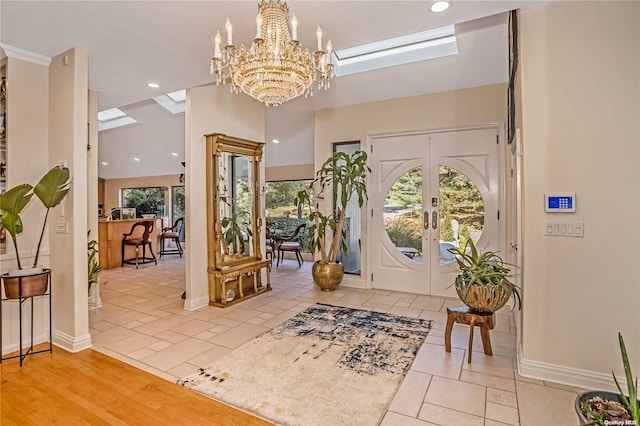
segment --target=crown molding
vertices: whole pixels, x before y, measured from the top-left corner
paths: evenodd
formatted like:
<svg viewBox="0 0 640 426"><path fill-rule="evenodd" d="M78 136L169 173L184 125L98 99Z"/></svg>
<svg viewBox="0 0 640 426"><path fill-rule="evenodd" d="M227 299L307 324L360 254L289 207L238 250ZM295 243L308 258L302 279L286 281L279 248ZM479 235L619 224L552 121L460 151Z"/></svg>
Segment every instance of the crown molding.
<svg viewBox="0 0 640 426"><path fill-rule="evenodd" d="M51 58L41 55L22 49L12 46L6 44L0 43L0 46L4 51L7 57L12 59L16 59L48 67L51 61Z"/></svg>

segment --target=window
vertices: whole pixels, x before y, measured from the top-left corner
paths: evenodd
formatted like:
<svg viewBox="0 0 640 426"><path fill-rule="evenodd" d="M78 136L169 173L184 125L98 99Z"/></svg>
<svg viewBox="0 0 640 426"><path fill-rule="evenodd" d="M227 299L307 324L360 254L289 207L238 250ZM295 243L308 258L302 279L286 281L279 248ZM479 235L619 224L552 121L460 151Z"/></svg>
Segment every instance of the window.
<svg viewBox="0 0 640 426"><path fill-rule="evenodd" d="M369 71L377 69L458 54L458 51L454 25L448 25L443 27L374 42L335 51L333 55L335 66L335 75L340 76Z"/></svg>
<svg viewBox="0 0 640 426"><path fill-rule="evenodd" d="M265 212L266 217L292 217L299 220L310 213L307 211L302 211L294 204L294 200L298 192L308 186L311 180L296 180L290 181L267 182L265 186L265 203L266 207Z"/></svg>
<svg viewBox="0 0 640 426"><path fill-rule="evenodd" d="M171 186L171 219L170 226L172 226L175 221L180 218L184 218L185 210L185 186ZM181 242L185 242L185 226L183 226L179 237Z"/></svg>
<svg viewBox="0 0 640 426"><path fill-rule="evenodd" d="M345 274L351 274L360 275L361 267L361 209L358 205L358 201L357 196L353 196L347 205L345 215L344 228L346 231L346 238L347 252L345 256L340 250L338 259L342 262ZM333 146L334 152L343 152L350 155L360 150L360 141L336 143ZM341 189L334 187L334 211L336 207L335 193Z"/></svg>
<svg viewBox="0 0 640 426"><path fill-rule="evenodd" d="M120 127L132 124L139 122L118 108L112 108L110 109L98 112L98 131L108 130L114 128Z"/></svg>
<svg viewBox="0 0 640 426"><path fill-rule="evenodd" d="M121 205L124 207L131 207L136 208L136 214L155 214L159 216L163 216L166 214L165 207L165 187L143 187L139 188L121 188Z"/></svg>
<svg viewBox="0 0 640 426"><path fill-rule="evenodd" d="M311 180L296 180L290 181L266 182L265 189L265 209L266 223L270 230L274 236L283 235L291 235L295 229L299 224L306 223L309 213L308 208L302 209L294 204L294 200L298 192L310 184ZM308 237L306 232L301 237L303 251L309 251L308 244Z"/></svg>

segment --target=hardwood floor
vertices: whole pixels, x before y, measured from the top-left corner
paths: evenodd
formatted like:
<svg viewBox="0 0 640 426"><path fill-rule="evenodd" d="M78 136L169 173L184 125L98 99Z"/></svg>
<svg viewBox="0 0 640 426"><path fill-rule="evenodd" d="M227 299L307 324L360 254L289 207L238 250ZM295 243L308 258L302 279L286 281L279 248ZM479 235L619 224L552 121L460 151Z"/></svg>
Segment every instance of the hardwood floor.
<svg viewBox="0 0 640 426"><path fill-rule="evenodd" d="M54 424L77 425L271 425L269 423L95 351L87 350L74 354L69 353L55 346L52 354L45 353L28 357L21 369L17 360L4 361L1 365L1 413L0 422L3 426L16 425L50 425Z"/></svg>

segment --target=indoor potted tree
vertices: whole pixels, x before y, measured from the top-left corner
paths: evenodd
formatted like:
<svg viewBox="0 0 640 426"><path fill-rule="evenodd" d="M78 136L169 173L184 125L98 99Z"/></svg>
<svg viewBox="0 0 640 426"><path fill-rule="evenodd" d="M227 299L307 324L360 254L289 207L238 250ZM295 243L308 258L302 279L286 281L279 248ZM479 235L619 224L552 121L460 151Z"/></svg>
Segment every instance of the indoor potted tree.
<svg viewBox="0 0 640 426"><path fill-rule="evenodd" d="M589 391L581 393L576 399L575 408L577 414L583 425L589 425L593 424L604 425L611 425L615 424L626 425L640 425L640 402L638 399L638 387L637 376L634 381L626 349L622 335L619 332L618 337L627 386L628 393L625 395L614 373L612 372L613 377L619 392L619 393L604 391Z"/></svg>
<svg viewBox="0 0 640 426"><path fill-rule="evenodd" d="M344 242L344 231L343 227L346 207L353 196L357 194L358 204L361 208L367 196L366 181L366 174L371 171L367 164L367 154L363 151L357 151L350 155L343 152L337 152L328 158L316 174L316 178L304 189L298 192L295 202L298 206L308 207L310 212L307 219L315 225L308 228L309 241L312 250L320 253L320 260L314 263L312 270L313 279L323 291L332 291L341 283L344 273L343 266L337 262L338 253L340 249L346 254L347 248ZM334 214L324 215L319 209L318 200L323 199L325 191L332 186L333 190L333 198L335 209ZM328 249L326 238L332 231L331 243Z"/></svg>
<svg viewBox="0 0 640 426"><path fill-rule="evenodd" d="M471 238L469 238L464 245L448 249L454 255L461 272L456 278L454 284L457 293L460 298L468 307L477 312L492 313L503 307L512 295L520 306L519 287L509 280L510 276L510 270L500 256L492 251L479 252Z"/></svg>
<svg viewBox="0 0 640 426"><path fill-rule="evenodd" d="M45 174L35 186L26 183L18 185L0 195L0 212L2 216L2 223L6 230L11 236L15 250L16 259L18 268L2 275L6 298L31 297L46 293L50 270L38 266L39 253L46 226L49 210L61 203L70 189L70 177L68 167L55 166ZM36 251L32 268L24 269L20 257L20 252L18 248L17 236L23 232L24 225L20 215L35 193L46 209L45 216Z"/></svg>

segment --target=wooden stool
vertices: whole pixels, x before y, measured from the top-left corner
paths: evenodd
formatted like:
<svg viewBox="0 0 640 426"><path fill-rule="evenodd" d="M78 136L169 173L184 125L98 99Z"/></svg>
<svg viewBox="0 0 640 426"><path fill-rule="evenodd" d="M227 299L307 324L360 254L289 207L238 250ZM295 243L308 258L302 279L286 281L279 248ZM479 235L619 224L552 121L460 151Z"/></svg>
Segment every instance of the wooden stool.
<svg viewBox="0 0 640 426"><path fill-rule="evenodd" d="M475 325L480 327L482 341L485 354L491 356L492 352L489 331L493 329L495 324L495 315L492 313L484 313L476 312L465 306L458 308L447 308L447 322L445 332L445 344L446 352L451 352L451 335L454 323L466 324L470 325L469 345L468 356L468 363L471 363L474 329Z"/></svg>

